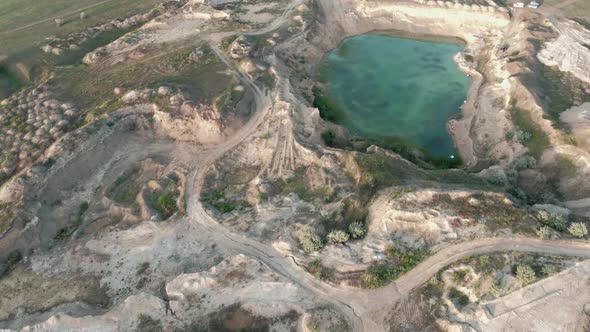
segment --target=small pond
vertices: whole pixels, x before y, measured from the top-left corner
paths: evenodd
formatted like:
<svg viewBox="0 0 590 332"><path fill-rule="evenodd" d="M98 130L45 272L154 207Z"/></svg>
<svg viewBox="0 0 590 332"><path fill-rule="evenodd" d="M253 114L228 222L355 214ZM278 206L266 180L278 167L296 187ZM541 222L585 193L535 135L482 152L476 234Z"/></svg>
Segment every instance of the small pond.
<svg viewBox="0 0 590 332"><path fill-rule="evenodd" d="M447 129L447 122L460 114L460 109L466 98L471 81L469 77L459 69L453 58L456 53L462 51L463 47L459 44L394 37L383 34L366 34L346 39L338 48L328 54L320 66L320 78L329 86L328 99L338 108L339 116L334 121L348 128L352 133L364 137L381 137L396 138L422 148L428 156L448 158L455 154L454 144Z"/></svg>

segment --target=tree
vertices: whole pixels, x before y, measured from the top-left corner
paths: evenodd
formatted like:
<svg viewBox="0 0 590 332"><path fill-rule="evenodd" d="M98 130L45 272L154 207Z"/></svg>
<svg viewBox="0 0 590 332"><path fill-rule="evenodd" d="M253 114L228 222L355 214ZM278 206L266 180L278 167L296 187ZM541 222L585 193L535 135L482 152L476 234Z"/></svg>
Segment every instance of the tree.
<svg viewBox="0 0 590 332"><path fill-rule="evenodd" d="M551 231L550 227L546 226L543 226L538 230L536 232L540 239L544 240L549 239L551 235Z"/></svg>
<svg viewBox="0 0 590 332"><path fill-rule="evenodd" d="M328 243L334 244L339 243L343 243L349 240L349 235L345 232L341 230L333 230L335 231L331 231L327 236L327 239Z"/></svg>
<svg viewBox="0 0 590 332"><path fill-rule="evenodd" d="M581 238L582 238L588 235L588 230L585 224L583 223L577 222L571 224L568 229L569 233L576 237Z"/></svg>
<svg viewBox="0 0 590 332"><path fill-rule="evenodd" d="M314 228L308 225L303 226L296 234L299 240L299 242L303 250L307 253L312 253L319 250L323 247L323 242L320 236L319 236Z"/></svg>
<svg viewBox="0 0 590 332"><path fill-rule="evenodd" d="M536 276L534 270L528 265L519 265L517 268L516 273L516 277L519 282L523 287L536 281Z"/></svg>
<svg viewBox="0 0 590 332"><path fill-rule="evenodd" d="M364 224L360 222L354 222L349 225L349 233L353 239L357 239L362 237L365 235L366 231Z"/></svg>

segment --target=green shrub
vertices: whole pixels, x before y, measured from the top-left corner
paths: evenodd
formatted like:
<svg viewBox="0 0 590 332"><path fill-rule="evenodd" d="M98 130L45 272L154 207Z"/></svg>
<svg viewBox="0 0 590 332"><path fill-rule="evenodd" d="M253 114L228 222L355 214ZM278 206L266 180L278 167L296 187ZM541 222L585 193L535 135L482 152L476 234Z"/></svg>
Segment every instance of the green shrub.
<svg viewBox="0 0 590 332"><path fill-rule="evenodd" d="M547 135L539 125L535 123L531 116L528 112L518 109L515 105L517 100L513 100L511 109L512 121L519 129L517 133L518 137L522 144L528 148L530 153L536 158L540 157L545 149L550 145L549 139Z"/></svg>
<svg viewBox="0 0 590 332"><path fill-rule="evenodd" d="M308 225L305 225L298 231L296 235L303 250L307 253L312 253L319 250L323 248L324 244L320 236L318 235L316 229Z"/></svg>
<svg viewBox="0 0 590 332"><path fill-rule="evenodd" d="M236 207L234 204L227 202L217 202L212 204L215 209L222 213L228 213L233 211L237 208Z"/></svg>
<svg viewBox="0 0 590 332"><path fill-rule="evenodd" d="M514 185L517 183L518 179L518 171L517 171L514 169L510 169L506 171L506 177L509 184Z"/></svg>
<svg viewBox="0 0 590 332"><path fill-rule="evenodd" d="M550 227L546 226L543 226L538 230L536 232L540 239L544 240L549 239L551 235L551 231Z"/></svg>
<svg viewBox="0 0 590 332"><path fill-rule="evenodd" d="M172 193L166 192L159 194L155 191L152 195L152 200L154 209L159 213L162 219L166 219L173 215L177 211L176 198Z"/></svg>
<svg viewBox="0 0 590 332"><path fill-rule="evenodd" d="M309 273L313 274L318 280L326 281L324 280L333 281L335 278L335 269L326 267L322 263L322 259L315 259L309 263L306 267Z"/></svg>
<svg viewBox="0 0 590 332"><path fill-rule="evenodd" d="M516 271L516 278L523 287L532 283L536 281L536 276L534 270L528 265L518 265Z"/></svg>
<svg viewBox="0 0 590 332"><path fill-rule="evenodd" d="M314 87L312 90L314 96L313 107L318 108L321 118L334 123L340 123L344 119L345 115L339 108L336 103L330 98L324 95L318 87Z"/></svg>
<svg viewBox="0 0 590 332"><path fill-rule="evenodd" d="M17 249L10 252L4 261L5 262L0 262L0 278L7 274L14 269L15 266L21 261L23 257L21 252Z"/></svg>
<svg viewBox="0 0 590 332"><path fill-rule="evenodd" d="M322 138L327 146L332 147L334 147L336 139L336 136L333 131L329 130L327 130L322 133Z"/></svg>
<svg viewBox="0 0 590 332"><path fill-rule="evenodd" d="M501 282L498 280L494 280L490 288L489 294L495 297L499 297L501 295L502 291Z"/></svg>
<svg viewBox="0 0 590 332"><path fill-rule="evenodd" d="M557 274L557 270L554 266L550 265L543 265L543 266L541 271L543 275L548 277L554 275L556 272Z"/></svg>
<svg viewBox="0 0 590 332"><path fill-rule="evenodd" d="M568 229L569 233L576 237L581 238L582 238L588 235L588 230L585 224L579 222L575 222L570 225Z"/></svg>
<svg viewBox="0 0 590 332"><path fill-rule="evenodd" d="M529 168L533 168L537 165L537 161L534 157L530 156L525 156L518 159L514 162L514 168L519 171Z"/></svg>
<svg viewBox="0 0 590 332"><path fill-rule="evenodd" d="M464 281L468 273L468 271L463 269L459 270L457 270L453 272L453 280L456 284L461 283Z"/></svg>
<svg viewBox="0 0 590 332"><path fill-rule="evenodd" d="M358 239L364 236L366 232L366 230L364 224L360 222L355 222L350 224L348 229L349 231L350 236L354 239Z"/></svg>
<svg viewBox="0 0 590 332"><path fill-rule="evenodd" d="M504 186L505 184L506 178L502 175L498 174L494 174L487 177L486 176L486 181L495 186Z"/></svg>
<svg viewBox="0 0 590 332"><path fill-rule="evenodd" d="M459 305L460 307L464 307L470 303L469 297L465 294L454 287L449 290L449 299L453 301L454 303Z"/></svg>
<svg viewBox="0 0 590 332"><path fill-rule="evenodd" d="M64 240L68 238L82 225L83 221L84 214L85 214L89 207L89 203L85 201L79 205L78 213L74 222L70 226L61 228L54 237L54 240L60 241Z"/></svg>
<svg viewBox="0 0 590 332"><path fill-rule="evenodd" d="M349 240L349 234L344 231L340 230L335 230L330 232L327 236L327 242L331 244L344 243Z"/></svg>

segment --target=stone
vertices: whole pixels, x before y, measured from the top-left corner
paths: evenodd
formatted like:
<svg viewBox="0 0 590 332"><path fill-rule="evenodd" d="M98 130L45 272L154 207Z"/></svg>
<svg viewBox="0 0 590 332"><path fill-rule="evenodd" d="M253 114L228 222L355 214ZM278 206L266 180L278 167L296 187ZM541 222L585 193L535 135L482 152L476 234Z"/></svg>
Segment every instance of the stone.
<svg viewBox="0 0 590 332"><path fill-rule="evenodd" d="M140 96L140 94L138 91L134 90L128 92L122 97L122 101L126 103L130 103L134 102L138 100Z"/></svg>

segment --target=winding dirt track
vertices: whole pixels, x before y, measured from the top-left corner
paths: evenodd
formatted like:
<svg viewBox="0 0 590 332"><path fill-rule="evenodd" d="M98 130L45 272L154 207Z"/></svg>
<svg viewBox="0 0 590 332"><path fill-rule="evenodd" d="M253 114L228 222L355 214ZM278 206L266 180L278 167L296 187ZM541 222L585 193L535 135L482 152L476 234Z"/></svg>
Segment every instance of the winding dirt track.
<svg viewBox="0 0 590 332"><path fill-rule="evenodd" d="M200 196L206 172L212 164L255 132L265 119L274 109L274 99L278 97L280 89L276 87L271 95L263 93L248 76L238 71L232 63L218 47L219 42L225 37L234 33L219 33L210 35L208 39L212 49L254 95L256 111L252 119L234 135L218 145L205 147L202 154L204 158L198 164L190 175L188 181L193 186L188 186L186 195L189 219L197 231L206 231L223 248L229 253L244 254L263 262L276 272L321 300L331 304L347 316L353 331L367 331L374 332L387 330L384 322L396 302L409 295L412 290L420 286L434 275L442 268L466 256L508 250L548 254L563 255L590 258L590 242L574 241L547 241L525 238L490 238L471 241L450 246L439 251L421 263L414 269L386 287L378 290L366 290L351 288L333 287L317 280L297 266L291 257L281 255L270 246L234 233L223 226L207 213L200 202ZM289 12L302 1L293 1L283 14L267 27L256 32L234 34L261 35L274 30L286 22Z"/></svg>

